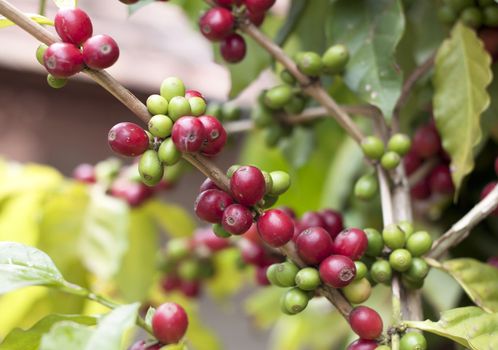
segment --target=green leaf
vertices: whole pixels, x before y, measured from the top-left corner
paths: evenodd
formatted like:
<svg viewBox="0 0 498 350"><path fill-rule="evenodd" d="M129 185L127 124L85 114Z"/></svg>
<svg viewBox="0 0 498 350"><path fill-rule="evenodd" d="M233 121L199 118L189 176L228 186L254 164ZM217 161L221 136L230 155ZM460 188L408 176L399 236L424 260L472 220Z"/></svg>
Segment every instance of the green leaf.
<svg viewBox="0 0 498 350"><path fill-rule="evenodd" d="M367 102L379 107L387 118L391 117L394 106L400 94L402 83L402 75L397 68L394 56L398 44L404 32L405 22L402 6L400 0L363 0L361 1L336 1L332 6L332 19L328 21L327 31L330 43L341 43L347 46L350 51L351 58L346 68L345 81L348 86Z"/></svg>
<svg viewBox="0 0 498 350"><path fill-rule="evenodd" d="M414 328L433 333L452 340L466 347L475 350L498 349L498 314L489 314L477 307L464 307L446 311L442 313L439 322L434 322L429 320L423 321L407 321L403 322L410 328Z"/></svg>
<svg viewBox="0 0 498 350"><path fill-rule="evenodd" d="M60 8L75 8L77 5L77 0L53 0L57 7Z"/></svg>
<svg viewBox="0 0 498 350"><path fill-rule="evenodd" d="M58 350L62 349L81 350L86 349L86 346L93 332L91 328L79 324L74 322L64 321L55 324L51 329L50 332L45 334L42 338L40 350Z"/></svg>
<svg viewBox="0 0 498 350"><path fill-rule="evenodd" d="M423 295L427 300L435 309L436 311L441 312L456 307L463 293L458 283L446 273L440 270L432 268L424 282L424 287L422 291Z"/></svg>
<svg viewBox="0 0 498 350"><path fill-rule="evenodd" d="M24 287L37 285L48 286L62 286L64 282L63 277L49 256L43 252L35 248L12 242L0 242L0 294Z"/></svg>
<svg viewBox="0 0 498 350"><path fill-rule="evenodd" d="M299 46L300 50L309 50L321 53L325 50L326 38L326 34L323 29L330 14L329 9L330 0L319 0L309 1L305 0L300 2L306 3L306 6L302 9L301 13L296 14L295 12L299 11L299 1L292 1L292 5L286 21L291 21L293 15L299 15L293 34L299 41ZM282 26L282 30L285 30L285 26Z"/></svg>
<svg viewBox="0 0 498 350"><path fill-rule="evenodd" d="M17 328L10 332L0 345L0 350L38 350L39 348L41 339L44 334L49 332L53 325L62 321L69 321L84 325L95 325L97 320L93 317L80 315L61 315L55 314L46 316L29 329L25 330Z"/></svg>
<svg viewBox="0 0 498 350"><path fill-rule="evenodd" d="M191 236L196 227L196 224L191 215L186 210L179 206L154 200L150 200L145 205L144 209L166 233L173 237L182 237Z"/></svg>
<svg viewBox="0 0 498 350"><path fill-rule="evenodd" d="M53 26L54 22L48 18L44 16L38 14L26 13L25 15L27 16L34 21L40 24L45 25L49 25ZM16 24L3 16L0 16L0 29L3 28L16 25Z"/></svg>
<svg viewBox="0 0 498 350"><path fill-rule="evenodd" d="M289 36L293 33L301 19L303 18L303 13L311 2L304 0L294 0L291 4L287 14L286 19L284 23L279 30L274 40L275 43L280 46L284 46Z"/></svg>
<svg viewBox="0 0 498 350"><path fill-rule="evenodd" d="M433 101L433 110L437 128L441 136L444 149L450 154L451 162L452 178L456 188L455 197L456 198L464 177L474 169L474 151L481 138L480 118L484 110L488 107L490 99L486 89L492 79L492 74L490 69L491 59L473 30L459 23L454 28L449 39L445 40L437 52L433 82L435 91Z"/></svg>
<svg viewBox="0 0 498 350"><path fill-rule="evenodd" d="M306 164L315 148L315 133L313 129L298 126L293 128L292 136L281 141L279 145L282 149L282 153L290 165L296 169L300 168Z"/></svg>

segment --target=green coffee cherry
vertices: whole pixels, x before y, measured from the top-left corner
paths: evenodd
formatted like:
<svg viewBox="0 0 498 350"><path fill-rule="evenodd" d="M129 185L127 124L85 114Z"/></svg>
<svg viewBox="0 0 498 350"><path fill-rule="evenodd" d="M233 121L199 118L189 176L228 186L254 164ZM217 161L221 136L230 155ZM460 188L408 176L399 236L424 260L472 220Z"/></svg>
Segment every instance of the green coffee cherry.
<svg viewBox="0 0 498 350"><path fill-rule="evenodd" d="M378 188L378 184L376 179L373 175L367 174L359 178L355 184L354 189L354 193L357 198L364 200L369 200L373 198L377 194Z"/></svg>
<svg viewBox="0 0 498 350"><path fill-rule="evenodd" d="M175 96L170 99L168 107L168 116L174 121L178 120L179 118L183 116L189 115L191 114L191 110L189 102L185 97L181 96Z"/></svg>
<svg viewBox="0 0 498 350"><path fill-rule="evenodd" d="M290 85L294 85L296 82L296 80L292 73L286 69L282 71L281 70L280 76L281 80L285 83Z"/></svg>
<svg viewBox="0 0 498 350"><path fill-rule="evenodd" d="M44 59L43 59L45 51L49 48L48 47L47 45L42 43L42 44L39 45L36 51L36 58L38 62L42 65L44 65Z"/></svg>
<svg viewBox="0 0 498 350"><path fill-rule="evenodd" d="M270 125L264 130L264 138L265 142L268 147L275 147L281 139L284 136L285 132L281 125L277 123L274 123Z"/></svg>
<svg viewBox="0 0 498 350"><path fill-rule="evenodd" d="M473 6L474 6L474 0L448 0L447 3L452 7L455 12L459 13L466 8Z"/></svg>
<svg viewBox="0 0 498 350"><path fill-rule="evenodd" d="M361 261L354 261L356 269L355 281L356 280L360 280L366 276L368 272L368 269L365 263Z"/></svg>
<svg viewBox="0 0 498 350"><path fill-rule="evenodd" d="M356 304L360 304L366 301L370 297L372 289L370 282L365 278L361 278L363 279L356 280L352 282L348 285L341 289L344 295L351 303Z"/></svg>
<svg viewBox="0 0 498 350"><path fill-rule="evenodd" d="M411 290L417 290L422 288L424 284L425 279L417 280L411 279L410 277L405 274L404 273L401 277L401 281L404 287Z"/></svg>
<svg viewBox="0 0 498 350"><path fill-rule="evenodd" d="M382 235L385 245L394 250L396 249L403 248L405 244L405 235L403 231L395 224L390 224L385 227L382 233Z"/></svg>
<svg viewBox="0 0 498 350"><path fill-rule="evenodd" d="M222 111L223 119L225 120L232 121L240 119L242 110L234 103L225 103L222 107Z"/></svg>
<svg viewBox="0 0 498 350"><path fill-rule="evenodd" d="M148 186L152 186L156 185L160 182L163 177L164 173L164 168L160 160L156 151L152 150L148 150L143 153L140 159L138 168L144 184Z"/></svg>
<svg viewBox="0 0 498 350"><path fill-rule="evenodd" d="M413 234L414 230L413 224L407 221L402 221L397 224L398 228L402 230L404 232L406 241L412 234Z"/></svg>
<svg viewBox="0 0 498 350"><path fill-rule="evenodd" d="M381 158L384 153L385 149L384 148L384 144L381 139L375 136L368 136L366 137L365 137L361 144L361 147L363 152L366 157L372 159L377 160Z"/></svg>
<svg viewBox="0 0 498 350"><path fill-rule="evenodd" d="M297 54L296 62L299 69L304 74L309 76L316 77L320 75L322 70L322 61L320 55L314 52L305 52Z"/></svg>
<svg viewBox="0 0 498 350"><path fill-rule="evenodd" d="M231 178L234 172L238 170L243 165L235 164L231 166L230 166L227 171L226 174L228 178Z"/></svg>
<svg viewBox="0 0 498 350"><path fill-rule="evenodd" d="M50 74L48 74L47 77L47 82L50 87L57 89L64 87L66 85L68 80L65 78L57 78Z"/></svg>
<svg viewBox="0 0 498 350"><path fill-rule="evenodd" d="M409 137L407 135L403 134L394 134L389 140L387 145L387 149L390 151L395 152L399 155L402 156L406 154L407 154L410 149L411 145L411 141Z"/></svg>
<svg viewBox="0 0 498 350"><path fill-rule="evenodd" d="M152 135L161 138L165 138L171 135L171 131L173 126L173 121L167 116L162 114L158 114L153 116L148 123L148 129Z"/></svg>
<svg viewBox="0 0 498 350"><path fill-rule="evenodd" d="M417 332L409 332L402 336L400 342L400 350L426 350L427 348L427 342L424 336L421 334Z"/></svg>
<svg viewBox="0 0 498 350"><path fill-rule="evenodd" d="M382 167L388 170L391 170L396 168L400 163L401 159L398 153L392 151L388 151L383 155L381 159L381 163Z"/></svg>
<svg viewBox="0 0 498 350"><path fill-rule="evenodd" d="M462 12L460 16L461 21L468 26L474 28L479 28L481 25L483 21L483 16L480 10L476 7L468 7L470 8L465 8Z"/></svg>
<svg viewBox="0 0 498 350"><path fill-rule="evenodd" d="M287 113L292 114L297 114L301 113L304 109L306 104L306 99L302 96L298 95L294 95L288 103L284 106L284 109Z"/></svg>
<svg viewBox="0 0 498 350"><path fill-rule="evenodd" d="M222 107L220 104L216 103L209 103L206 110L206 114L209 115L213 116L220 120L222 120Z"/></svg>
<svg viewBox="0 0 498 350"><path fill-rule="evenodd" d="M392 278L392 270L391 266L388 261L381 259L382 260L378 260L373 264L372 265L370 271L370 275L373 280L378 283L389 284Z"/></svg>
<svg viewBox="0 0 498 350"><path fill-rule="evenodd" d="M264 102L267 107L277 110L283 108L292 99L293 95L292 87L288 85L284 84L272 88L267 91L264 95Z"/></svg>
<svg viewBox="0 0 498 350"><path fill-rule="evenodd" d="M185 257L189 254L190 249L188 240L183 238L177 238L169 240L166 248L166 252L165 252L168 259L172 261L177 261L184 258Z"/></svg>
<svg viewBox="0 0 498 350"><path fill-rule="evenodd" d="M337 74L342 72L348 62L349 58L349 52L346 46L338 44L331 47L323 54L322 58L323 68L326 73L331 74Z"/></svg>
<svg viewBox="0 0 498 350"><path fill-rule="evenodd" d="M305 291L312 291L316 289L321 283L320 276L318 270L309 266L298 271L295 278L296 286Z"/></svg>
<svg viewBox="0 0 498 350"><path fill-rule="evenodd" d="M275 278L282 286L286 287L290 287L295 286L295 278L299 270L297 266L291 262L286 261L277 265L275 272Z"/></svg>
<svg viewBox="0 0 498 350"><path fill-rule="evenodd" d="M405 272L405 275L410 279L414 281L416 281L423 280L427 275L430 269L429 265L423 259L415 257L412 261L410 268Z"/></svg>
<svg viewBox="0 0 498 350"><path fill-rule="evenodd" d="M363 230L366 234L368 241L368 246L365 254L371 257L375 257L379 256L382 252L384 245L383 239L381 234L376 230L372 228L368 228Z"/></svg>
<svg viewBox="0 0 498 350"><path fill-rule="evenodd" d="M217 224L213 224L212 227L213 233L217 236L221 238L227 238L231 236L231 234L223 228L221 224L215 223Z"/></svg>
<svg viewBox="0 0 498 350"><path fill-rule="evenodd" d="M410 267L412 262L412 256L410 252L408 250L404 249L397 249L392 252L391 253L389 257L389 262L392 268L393 269L399 272L403 272L407 271Z"/></svg>
<svg viewBox="0 0 498 350"><path fill-rule="evenodd" d="M431 249L433 241L429 233L425 231L419 231L414 233L408 238L406 246L413 256L418 257L423 255Z"/></svg>
<svg viewBox="0 0 498 350"><path fill-rule="evenodd" d="M182 80L178 78L174 77L170 77L165 79L164 79L161 85L160 90L160 95L165 98L168 102L174 97L179 96L183 97L185 94L185 86Z"/></svg>
<svg viewBox="0 0 498 350"><path fill-rule="evenodd" d="M166 171L164 173L163 180L167 183L175 183L180 177L182 175L185 168L185 163L181 162L177 163L167 167Z"/></svg>
<svg viewBox="0 0 498 350"><path fill-rule="evenodd" d="M253 121L256 127L260 128L264 128L270 125L274 122L273 114L271 110L270 110L265 106L261 104L256 104L256 106L252 109L251 114L251 118Z"/></svg>
<svg viewBox="0 0 498 350"><path fill-rule="evenodd" d="M155 94L148 96L146 103L147 108L149 112L153 115L163 115L167 114L168 110L168 102L163 96Z"/></svg>
<svg viewBox="0 0 498 350"><path fill-rule="evenodd" d="M490 6L488 6L484 8L483 13L483 23L487 26L494 27L498 26L498 7L494 5Z"/></svg>
<svg viewBox="0 0 498 350"><path fill-rule="evenodd" d="M438 13L437 14L438 18L442 23L450 25L454 23L457 19L458 15L452 7L447 5L443 5L438 9Z"/></svg>
<svg viewBox="0 0 498 350"><path fill-rule="evenodd" d="M191 115L195 116L199 116L203 115L206 111L207 106L205 101L203 98L195 96L188 99L188 102L190 106Z"/></svg>
<svg viewBox="0 0 498 350"><path fill-rule="evenodd" d="M273 184L272 177L271 179L270 173L269 173L265 171L261 171L265 180L265 193L269 193L271 191Z"/></svg>
<svg viewBox="0 0 498 350"><path fill-rule="evenodd" d="M282 285L276 277L276 273L279 264L273 264L269 266L266 272L266 276L272 285L279 287L284 287L284 285Z"/></svg>
<svg viewBox="0 0 498 350"><path fill-rule="evenodd" d="M304 310L308 304L309 298L308 294L298 288L292 288L287 291L282 297L282 305L287 312L292 315L296 314Z"/></svg>
<svg viewBox="0 0 498 350"><path fill-rule="evenodd" d="M158 152L158 156L160 161L165 165L173 165L177 163L181 158L181 153L176 147L172 139L168 138L163 141L159 147Z"/></svg>
<svg viewBox="0 0 498 350"><path fill-rule="evenodd" d="M189 259L181 262L178 268L178 273L179 277L183 280L190 281L197 280L200 275L200 267L198 262L194 260Z"/></svg>
<svg viewBox="0 0 498 350"><path fill-rule="evenodd" d="M281 171L273 171L269 174L272 180L272 186L270 191L269 194L273 196L277 196L282 194L286 192L289 188L291 184L291 181L290 176L287 172Z"/></svg>

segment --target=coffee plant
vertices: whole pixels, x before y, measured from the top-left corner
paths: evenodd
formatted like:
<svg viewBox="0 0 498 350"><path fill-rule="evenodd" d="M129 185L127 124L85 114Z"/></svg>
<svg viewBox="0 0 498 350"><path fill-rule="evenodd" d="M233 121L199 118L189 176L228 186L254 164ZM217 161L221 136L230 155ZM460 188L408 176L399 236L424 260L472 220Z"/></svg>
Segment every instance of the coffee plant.
<svg viewBox="0 0 498 350"><path fill-rule="evenodd" d="M129 161L110 158L96 164L79 164L70 180L48 166L0 162L0 310L0 350L83 350L222 349L222 342L198 316L198 299L204 293L224 303L248 284L255 285L244 307L257 326L272 330L270 349L344 349L353 350L498 349L498 151L498 82L494 62L498 55L498 2L491 0L313 0L291 0L284 12L274 10L275 0L172 0L168 6L180 5L203 36L213 43L216 60L230 71L232 85L229 98L233 100L266 69L274 71L274 84L261 92L251 107L208 101L209 92L192 90L178 77L165 77L155 93L142 102L104 70L119 61L119 44L109 35L95 35L90 16L72 0L54 0L59 9L54 19L44 17L45 0L40 1L41 14L26 14L9 1L0 0L0 28L15 25L33 37L33 58L46 68L48 85L59 90L76 74L85 74L123 103L138 120L116 124L106 134L111 151ZM198 223L181 207L158 200L158 194L173 187L187 171L201 171L206 177L192 203ZM222 171L214 161L242 133L247 133L239 163ZM122 1L131 15L153 0ZM168 233L168 239L158 238L161 231Z"/></svg>

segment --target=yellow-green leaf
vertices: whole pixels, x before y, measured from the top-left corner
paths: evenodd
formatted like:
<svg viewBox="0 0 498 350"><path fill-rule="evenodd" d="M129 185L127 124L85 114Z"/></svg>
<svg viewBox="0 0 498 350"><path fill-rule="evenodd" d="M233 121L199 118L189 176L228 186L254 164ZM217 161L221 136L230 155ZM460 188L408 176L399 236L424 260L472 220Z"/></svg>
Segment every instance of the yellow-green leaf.
<svg viewBox="0 0 498 350"><path fill-rule="evenodd" d="M38 14L34 14L26 13L26 15L36 22L43 25L49 25L53 26L54 22L44 16ZM3 28L15 25L13 22L3 16L0 16L0 28Z"/></svg>
<svg viewBox="0 0 498 350"><path fill-rule="evenodd" d="M481 139L482 134L480 124L481 115L486 109L490 102L489 96L486 90L492 79L492 73L490 68L491 60L477 36L475 31L461 24L457 24L452 31L450 38L444 41L437 53L435 64L435 72L433 80L435 91L433 101L436 124L442 139L444 149L448 152L451 158L451 166L452 178L456 188L455 199L464 177L474 169L474 163L475 149Z"/></svg>
<svg viewBox="0 0 498 350"><path fill-rule="evenodd" d="M213 255L213 261L214 269L216 272L215 276L208 281L207 286L210 293L217 298L225 298L236 293L242 287L244 280L244 273L238 267L238 260L241 258L238 249L226 249Z"/></svg>
<svg viewBox="0 0 498 350"><path fill-rule="evenodd" d="M174 237L180 237L191 236L196 226L195 222L190 214L180 206L162 202L153 200L150 200L145 205L145 209L162 229L168 234Z"/></svg>

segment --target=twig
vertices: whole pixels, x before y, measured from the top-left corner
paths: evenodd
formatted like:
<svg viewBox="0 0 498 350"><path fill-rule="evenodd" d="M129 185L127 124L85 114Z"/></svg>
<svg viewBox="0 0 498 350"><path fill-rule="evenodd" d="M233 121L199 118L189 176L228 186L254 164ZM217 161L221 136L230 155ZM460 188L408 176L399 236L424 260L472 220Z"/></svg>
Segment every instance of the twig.
<svg viewBox="0 0 498 350"><path fill-rule="evenodd" d="M392 314L393 322L392 320L393 327L397 330L400 324L402 319L401 304L401 288L398 276L394 276L392 282ZM398 332L392 333L391 342L391 350L399 350L400 343L399 345L400 338Z"/></svg>
<svg viewBox="0 0 498 350"><path fill-rule="evenodd" d="M38 13L43 16L45 16L46 8L46 0L39 0L39 8Z"/></svg>
<svg viewBox="0 0 498 350"><path fill-rule="evenodd" d="M392 198L389 186L389 182L386 173L382 167L378 164L375 166L380 190L381 204L382 209L383 221L384 226L394 223L394 216L393 209Z"/></svg>

